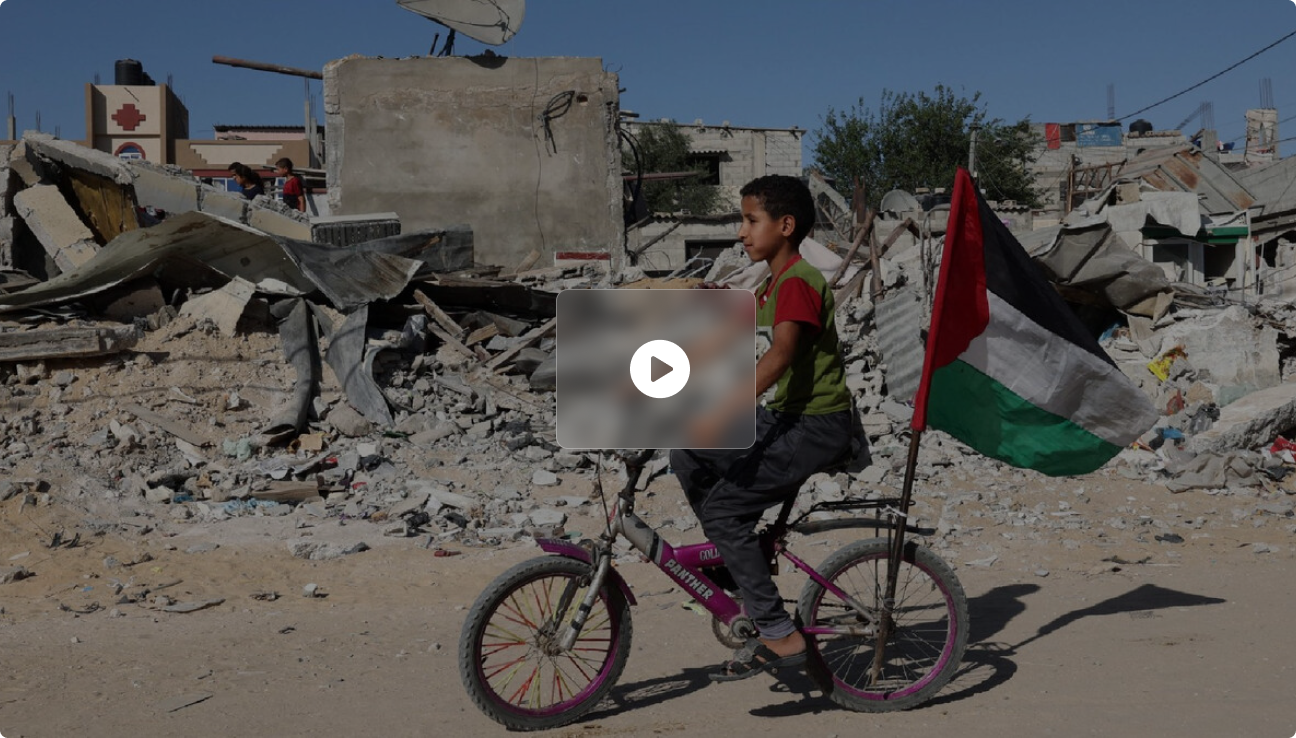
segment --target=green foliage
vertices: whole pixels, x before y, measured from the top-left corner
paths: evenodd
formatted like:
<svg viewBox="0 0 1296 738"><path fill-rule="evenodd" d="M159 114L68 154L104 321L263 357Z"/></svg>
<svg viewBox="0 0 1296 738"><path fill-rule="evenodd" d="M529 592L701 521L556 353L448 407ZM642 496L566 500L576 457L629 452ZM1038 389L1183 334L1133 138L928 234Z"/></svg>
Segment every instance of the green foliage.
<svg viewBox="0 0 1296 738"><path fill-rule="evenodd" d="M900 93L884 90L878 111L867 109L862 98L846 112L830 108L812 146L815 166L836 180L838 189L849 196L856 176L866 185L870 205L876 206L885 192L897 188L911 192L920 187L951 189L957 167L967 167L972 127L979 127L976 163L978 181L989 199L1012 200L1038 207L1039 195L1025 166L1032 161L1038 136L1032 134L1028 118L1009 125L998 119L989 119L979 106L980 92L966 99L941 84L931 93Z"/></svg>
<svg viewBox="0 0 1296 738"><path fill-rule="evenodd" d="M678 212L686 210L695 215L712 214L718 210L721 200L719 186L704 183L708 173L706 169L690 162L690 139L674 122L645 125L637 128L635 133L643 174L696 171L697 177L660 181L645 181L642 188L650 212ZM635 162L633 152L623 145L622 160L627 169L632 170Z"/></svg>

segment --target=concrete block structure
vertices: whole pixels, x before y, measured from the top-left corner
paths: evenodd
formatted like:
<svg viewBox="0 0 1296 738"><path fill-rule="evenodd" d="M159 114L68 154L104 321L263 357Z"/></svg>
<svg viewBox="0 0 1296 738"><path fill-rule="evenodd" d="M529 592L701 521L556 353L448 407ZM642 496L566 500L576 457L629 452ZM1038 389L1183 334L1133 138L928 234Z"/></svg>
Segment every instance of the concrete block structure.
<svg viewBox="0 0 1296 738"><path fill-rule="evenodd" d="M589 58L509 58L491 57L390 59L350 57L329 63L323 72L326 121L326 166L330 210L335 216L394 211L399 215L404 232L464 225L473 229L477 262L512 267L534 249L545 264L575 252L616 261L622 253L621 159L615 126L619 100L617 75L605 72L601 60Z"/></svg>
<svg viewBox="0 0 1296 738"><path fill-rule="evenodd" d="M254 207L249 209L246 222L249 226L270 234L306 241L311 240L312 232L310 223L301 221L266 208Z"/></svg>
<svg viewBox="0 0 1296 738"><path fill-rule="evenodd" d="M23 190L14 196L14 205L18 214L58 267L64 271L70 271L84 264L92 258L98 249L93 234L67 202L55 185L37 185Z"/></svg>
<svg viewBox="0 0 1296 738"><path fill-rule="evenodd" d="M162 163L175 163L175 140L188 138L188 111L168 85L141 84L125 85L105 85L85 84L87 146L122 158L147 160Z"/></svg>
<svg viewBox="0 0 1296 738"><path fill-rule="evenodd" d="M200 204L199 209L204 212L231 220L243 223L247 222L248 202L242 195L203 185L200 190Z"/></svg>
<svg viewBox="0 0 1296 738"><path fill-rule="evenodd" d="M628 234L627 249L632 252L644 251L637 264L650 271L667 271L679 268L695 257L712 258L735 243L739 224L740 188L754 178L770 174L802 177L802 140L806 131L798 128L782 129L735 126L726 121L718 125L708 125L699 120L690 123L678 124L667 119L653 122L631 121L623 124L633 134L649 126L674 125L690 140L689 164L707 169L710 175L708 183L720 186L722 203L718 214L668 213L655 214Z"/></svg>
<svg viewBox="0 0 1296 738"><path fill-rule="evenodd" d="M134 190L137 203L143 207L151 207L163 210L169 213L179 213L199 210L199 184L197 180L187 177L180 177L145 166L136 166L132 168Z"/></svg>

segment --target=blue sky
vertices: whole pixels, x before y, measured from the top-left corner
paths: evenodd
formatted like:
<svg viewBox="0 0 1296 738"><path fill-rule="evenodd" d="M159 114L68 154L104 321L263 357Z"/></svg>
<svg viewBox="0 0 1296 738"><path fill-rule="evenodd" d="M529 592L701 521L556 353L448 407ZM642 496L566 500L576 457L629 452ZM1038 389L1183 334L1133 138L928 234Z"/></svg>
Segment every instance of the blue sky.
<svg viewBox="0 0 1296 738"><path fill-rule="evenodd" d="M989 115L1011 121L1028 116L1036 122L1065 122L1106 118L1108 83L1115 83L1116 115L1120 117L1198 83L1296 29L1296 0L1096 0L1066 3L1019 0L782 0L706 1L532 0L518 35L495 51L508 56L598 56L626 89L621 104L645 117L762 127L818 129L828 108L846 109L858 99L876 108L883 88L917 93L942 83L968 95L979 90ZM386 0L248 0L200 3L189 0L0 0L0 94L13 94L19 130L35 128L39 110L42 130L75 139L84 136L84 84L98 76L111 85L117 58L137 58L157 82L170 76L190 111L191 137L209 138L214 124L301 124L305 89L302 79L212 64L213 54L319 70L326 61L352 54L396 57L425 55L440 27ZM1290 39L1222 77L1144 115L1159 129L1175 127L1204 101L1213 102L1216 126L1225 141L1242 135L1244 109L1259 106L1261 80L1269 77L1280 118L1296 115L1296 38ZM455 51L475 54L486 46L461 37ZM1283 136L1296 135L1295 119L1282 128ZM309 83L317 99L321 83Z"/></svg>

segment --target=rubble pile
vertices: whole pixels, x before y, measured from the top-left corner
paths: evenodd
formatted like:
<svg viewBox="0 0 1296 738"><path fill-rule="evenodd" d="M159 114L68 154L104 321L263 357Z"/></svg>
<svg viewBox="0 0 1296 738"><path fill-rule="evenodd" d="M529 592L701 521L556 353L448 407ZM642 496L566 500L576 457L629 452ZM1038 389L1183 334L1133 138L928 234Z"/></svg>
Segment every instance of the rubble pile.
<svg viewBox="0 0 1296 738"><path fill-rule="evenodd" d="M0 489L0 502L17 497L25 504L56 498L109 501L137 532L154 528L156 519L205 525L233 517L294 515L303 520L377 523L382 533L426 544L495 545L530 538L567 535L572 513L587 507L598 471L595 454L563 451L554 441L554 298L564 288L646 285L634 269L613 277L593 267L506 270L472 263L470 230L420 232L341 248L310 241L308 223L268 202L237 203L176 173L132 165L61 142L37 138L0 157L5 194L0 254ZM1296 427L1296 391L1291 390L1296 309L1281 301L1236 304L1202 291L1159 283L1123 293L1152 314L1122 313L1108 306L1103 346L1164 413L1156 427L1104 471L1182 491L1195 488L1254 500L1244 513L1291 517L1296 447L1281 436ZM900 241L878 263L880 293L862 294L869 267L838 270L842 259L821 247L806 259L839 280L838 321L850 388L872 453L844 471L814 476L800 505L897 490L903 472L937 238ZM937 524L939 547L988 525L1008 526L1036 538L1062 531L1143 526L1161 536L1209 525L1205 519L1146 520L1134 508L1084 515L1084 485L1012 469L977 455L937 431L923 437L916 477L935 494L921 496L915 513ZM754 284L738 248L717 260L707 280ZM1057 492L1056 507L1014 503L1014 491L1029 480ZM363 550L358 545L331 547L290 540L294 555L323 559ZM663 522L682 531L697 525L681 503ZM961 480L990 479L991 492L959 493ZM641 484L668 470L660 453Z"/></svg>

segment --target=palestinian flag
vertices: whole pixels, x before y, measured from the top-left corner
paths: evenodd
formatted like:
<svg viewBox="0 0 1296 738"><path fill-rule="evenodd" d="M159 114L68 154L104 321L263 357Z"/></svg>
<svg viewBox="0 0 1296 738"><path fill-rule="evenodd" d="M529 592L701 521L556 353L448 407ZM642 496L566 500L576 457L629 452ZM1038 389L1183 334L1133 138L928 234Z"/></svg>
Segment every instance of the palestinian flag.
<svg viewBox="0 0 1296 738"><path fill-rule="evenodd" d="M1158 416L1149 399L1115 366L979 195L968 172L959 169L956 179L922 376L911 426L920 433L928 422L988 456L1055 476L1087 473L1098 468L1151 427Z"/></svg>

